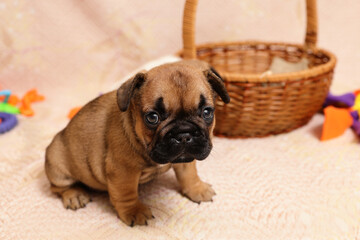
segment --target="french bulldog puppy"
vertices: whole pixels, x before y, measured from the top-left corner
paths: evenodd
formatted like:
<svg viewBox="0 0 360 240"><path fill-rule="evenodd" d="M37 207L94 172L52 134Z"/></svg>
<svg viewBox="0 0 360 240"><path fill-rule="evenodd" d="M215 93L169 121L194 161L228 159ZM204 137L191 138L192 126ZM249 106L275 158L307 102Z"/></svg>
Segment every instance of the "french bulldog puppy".
<svg viewBox="0 0 360 240"><path fill-rule="evenodd" d="M145 72L141 72L121 85L119 89L103 95L91 101L82 108L62 131L57 134L46 150L45 168L46 174L51 184L51 191L61 196L65 208L77 209L84 207L90 200L89 194L79 183L84 184L94 189L108 191L111 202L115 208L120 219L129 226L140 225L146 225L148 219L154 218L150 209L138 200L138 185L148 181L172 167L175 172L183 194L194 202L211 201L215 193L211 186L200 179L197 173L195 160L204 160L209 154L212 148L212 133L215 123L214 114L216 97L220 96L226 104L230 99L220 75L206 63L196 60L185 60L174 63L162 65Z"/></svg>

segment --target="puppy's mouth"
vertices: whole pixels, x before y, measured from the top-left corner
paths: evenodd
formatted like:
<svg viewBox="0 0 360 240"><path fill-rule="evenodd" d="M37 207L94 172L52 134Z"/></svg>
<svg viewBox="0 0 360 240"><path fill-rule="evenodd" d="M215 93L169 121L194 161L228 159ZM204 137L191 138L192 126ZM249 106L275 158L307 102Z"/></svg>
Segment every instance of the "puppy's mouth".
<svg viewBox="0 0 360 240"><path fill-rule="evenodd" d="M151 159L155 162L159 164L176 163L187 163L191 162L195 160L203 160L210 154L202 154L203 156L197 158L193 156L187 154L176 157L162 155L155 153L157 152L152 152L152 154L150 154Z"/></svg>
<svg viewBox="0 0 360 240"><path fill-rule="evenodd" d="M192 158L194 157L190 157L182 156L172 161L171 163L186 163L191 162L196 159Z"/></svg>

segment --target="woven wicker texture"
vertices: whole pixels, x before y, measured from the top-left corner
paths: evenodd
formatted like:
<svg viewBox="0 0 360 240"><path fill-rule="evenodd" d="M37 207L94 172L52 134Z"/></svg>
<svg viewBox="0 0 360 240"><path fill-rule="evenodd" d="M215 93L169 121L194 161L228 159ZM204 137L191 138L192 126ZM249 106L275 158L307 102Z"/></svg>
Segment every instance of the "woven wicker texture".
<svg viewBox="0 0 360 240"><path fill-rule="evenodd" d="M306 124L321 107L330 86L336 61L335 56L330 52L316 48L317 34L316 0L307 0L307 26L304 46L284 43L241 42L206 44L195 46L195 21L197 0L186 0L183 23L183 38L184 50L178 54L187 59L197 58L208 62L218 70L224 80L232 101L226 106L219 100L217 104L217 109L215 134L219 136L234 137L257 137L286 132ZM309 62L309 69L296 72L267 75L262 74L268 70L274 57L279 57L295 64L305 57Z"/></svg>

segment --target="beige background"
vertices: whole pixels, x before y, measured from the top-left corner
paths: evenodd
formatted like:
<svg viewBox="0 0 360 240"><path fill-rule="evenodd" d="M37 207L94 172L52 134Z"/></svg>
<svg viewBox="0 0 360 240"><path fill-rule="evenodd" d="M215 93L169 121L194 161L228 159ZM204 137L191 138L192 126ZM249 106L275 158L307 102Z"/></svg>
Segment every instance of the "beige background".
<svg viewBox="0 0 360 240"><path fill-rule="evenodd" d="M317 114L308 125L291 133L267 138L239 140L215 139L215 148L210 158L198 165L201 177L213 185L218 194L213 203L197 205L180 196L173 172L169 172L158 180L141 188L141 199L150 205L157 219L148 226L130 229L120 223L105 194L97 194L86 209L75 212L64 210L59 199L51 193L43 170L44 150L55 133L67 124L66 116L70 108L84 104L101 93L108 90L130 72L148 61L176 52L181 48L181 24L183 1L177 0L128 1L122 0L1 0L0 5L0 89L9 89L21 96L29 89L35 87L46 97L46 101L33 105L36 113L32 118L19 117L20 125L10 132L0 136L0 239L353 239L360 238L360 157L360 146L358 138L349 130L340 138L324 143L319 141L323 117ZM303 0L200 0L197 25L197 42L245 40L250 39L293 42L303 42L305 26L305 5ZM341 93L360 88L360 0L319 0L319 46L335 53L339 59L331 91Z"/></svg>
<svg viewBox="0 0 360 240"><path fill-rule="evenodd" d="M87 92L95 93L104 84L115 81L143 63L161 56L173 53L182 48L181 35L181 25L183 1L175 0L132 1L116 0L99 1L95 0L80 1L76 0L39 0L35 1L5 0L0 3L0 25L1 31L0 52L1 62L0 83L2 87L12 89L16 92L22 92L32 87L45 88L50 85L55 85L63 90L59 93L64 95L69 83L84 90L85 83L92 83L92 87L88 86ZM200 0L197 25L197 42L245 40L250 39L295 42L301 43L304 37L305 25L305 0L230 0L224 1ZM333 87L334 91L348 91L354 89L360 73L358 65L360 58L360 23L359 18L360 2L353 0L318 0L319 16L319 46L335 53L339 60Z"/></svg>

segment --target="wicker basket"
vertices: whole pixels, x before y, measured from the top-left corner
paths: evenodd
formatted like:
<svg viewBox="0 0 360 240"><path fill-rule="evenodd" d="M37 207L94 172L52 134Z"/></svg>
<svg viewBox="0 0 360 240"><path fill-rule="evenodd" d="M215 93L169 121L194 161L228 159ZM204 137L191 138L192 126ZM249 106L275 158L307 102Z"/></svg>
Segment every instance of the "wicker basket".
<svg viewBox="0 0 360 240"><path fill-rule="evenodd" d="M195 20L197 0L187 0L185 5L183 23L183 39L184 49L178 54L185 59L199 59L208 62L217 69L224 80L231 99L230 103L225 105L218 99L216 109L216 125L214 133L218 136L233 137L259 137L287 132L306 124L321 107L326 97L332 80L336 59L332 53L316 48L317 34L316 0L307 0L307 26L305 42L304 46L300 45L283 43L249 42L214 43L195 46ZM262 73L268 70L274 56L282 58L290 62L297 62L304 58L308 59L309 65L308 69L296 72L267 75Z"/></svg>

